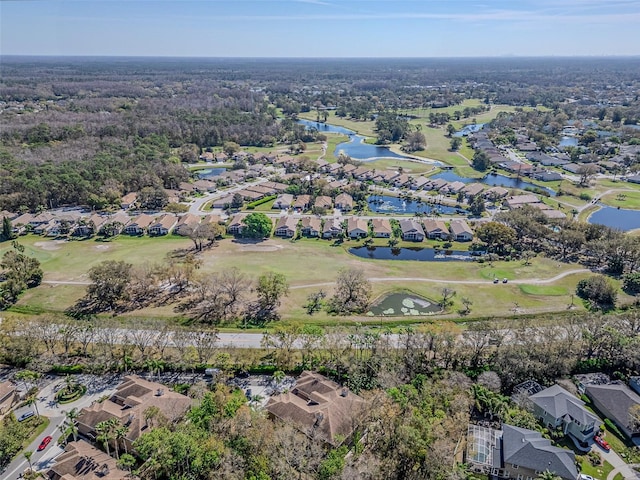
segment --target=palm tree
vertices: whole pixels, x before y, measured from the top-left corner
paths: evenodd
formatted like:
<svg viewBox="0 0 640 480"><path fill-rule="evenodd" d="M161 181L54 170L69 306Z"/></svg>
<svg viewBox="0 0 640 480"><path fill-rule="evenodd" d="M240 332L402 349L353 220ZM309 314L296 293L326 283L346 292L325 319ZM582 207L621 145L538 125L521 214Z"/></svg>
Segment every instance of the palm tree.
<svg viewBox="0 0 640 480"><path fill-rule="evenodd" d="M34 452L32 451L26 450L28 451L24 451L23 454L26 460L28 461L30 471L31 470L33 470L31 459Z"/></svg>
<svg viewBox="0 0 640 480"><path fill-rule="evenodd" d="M71 434L76 442L77 440L78 431L77 420L80 413L77 408L73 408L70 410L64 412L66 417L64 423L60 426L60 430L61 430L67 439Z"/></svg>
<svg viewBox="0 0 640 480"><path fill-rule="evenodd" d="M128 426L120 425L115 428L115 440L116 448L119 440L122 444L124 448L125 454L128 454L127 448L125 440L129 430Z"/></svg>
<svg viewBox="0 0 640 480"><path fill-rule="evenodd" d="M29 397L27 397L26 402L25 402L27 406L33 406L37 415L37 417L41 417L40 416L37 403L37 392L32 393L34 394L29 395Z"/></svg>
<svg viewBox="0 0 640 480"><path fill-rule="evenodd" d="M109 442L111 438L111 434L112 428L110 421L104 421L98 423L95 428L97 434L96 440L100 441L103 445L106 451L107 455L110 455Z"/></svg>
<svg viewBox="0 0 640 480"><path fill-rule="evenodd" d="M552 472L547 469L543 472L539 474L537 478L541 480L561 480L561 477L557 476L554 472Z"/></svg>

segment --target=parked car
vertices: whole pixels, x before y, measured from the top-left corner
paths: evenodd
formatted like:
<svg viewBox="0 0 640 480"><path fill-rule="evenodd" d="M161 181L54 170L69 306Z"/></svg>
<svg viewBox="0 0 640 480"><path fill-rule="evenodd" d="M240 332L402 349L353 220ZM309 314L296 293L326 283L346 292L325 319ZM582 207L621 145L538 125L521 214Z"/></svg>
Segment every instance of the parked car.
<svg viewBox="0 0 640 480"><path fill-rule="evenodd" d="M499 283L499 279L498 278L494 278L493 283L495 284Z"/></svg>
<svg viewBox="0 0 640 480"><path fill-rule="evenodd" d="M502 283L506 283L504 284L508 283L508 279L507 278L503 278Z"/></svg>
<svg viewBox="0 0 640 480"><path fill-rule="evenodd" d="M48 436L44 437L39 446L37 450L39 451L43 451L48 445L51 442L52 438L51 436Z"/></svg>
<svg viewBox="0 0 640 480"><path fill-rule="evenodd" d="M594 440L601 448L607 452L609 452L611 448L609 444L602 437L598 435L594 435Z"/></svg>
<svg viewBox="0 0 640 480"><path fill-rule="evenodd" d="M580 474L580 480L594 480L594 478L592 476L584 474Z"/></svg>
<svg viewBox="0 0 640 480"><path fill-rule="evenodd" d="M29 411L24 413L18 417L18 422L21 422L28 419L35 415L35 414L33 411Z"/></svg>

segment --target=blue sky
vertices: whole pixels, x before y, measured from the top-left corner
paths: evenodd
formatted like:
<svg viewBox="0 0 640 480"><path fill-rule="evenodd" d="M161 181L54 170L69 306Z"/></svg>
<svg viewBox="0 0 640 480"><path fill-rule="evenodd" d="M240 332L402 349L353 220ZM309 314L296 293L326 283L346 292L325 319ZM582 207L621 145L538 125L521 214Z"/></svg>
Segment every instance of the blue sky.
<svg viewBox="0 0 640 480"><path fill-rule="evenodd" d="M108 55L246 57L434 57L497 56L640 55L640 0L247 0L70 0L0 0L0 54L56 55Z"/></svg>

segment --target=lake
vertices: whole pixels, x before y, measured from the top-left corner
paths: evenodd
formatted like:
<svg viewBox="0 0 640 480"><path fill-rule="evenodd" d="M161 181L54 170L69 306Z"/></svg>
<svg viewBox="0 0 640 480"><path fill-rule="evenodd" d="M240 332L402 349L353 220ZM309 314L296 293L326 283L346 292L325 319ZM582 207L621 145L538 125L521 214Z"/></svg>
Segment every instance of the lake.
<svg viewBox="0 0 640 480"><path fill-rule="evenodd" d="M578 139L574 137L563 136L560 141L558 145L560 147L573 147L578 146Z"/></svg>
<svg viewBox="0 0 640 480"><path fill-rule="evenodd" d="M201 169L196 171L197 174L200 179L206 179L218 176L227 171L227 169L225 168L209 168L205 169Z"/></svg>
<svg viewBox="0 0 640 480"><path fill-rule="evenodd" d="M377 316L415 316L428 315L442 311L442 308L435 302L408 292L401 292L389 294L384 297L371 306L367 314Z"/></svg>
<svg viewBox="0 0 640 480"><path fill-rule="evenodd" d="M507 188L527 189L525 188L544 190L548 192L550 196L556 196L556 192L554 190L547 187L542 187L521 179L508 177L500 174L488 174L484 177L480 179L472 179L459 176L450 170L447 170L432 176L428 178L437 179L442 179L451 182L459 181L465 183L477 182L492 186L501 186Z"/></svg>
<svg viewBox="0 0 640 480"><path fill-rule="evenodd" d="M408 201L401 198L383 195L372 195L368 197L369 210L378 213L401 214L412 214L419 213L430 214L437 213L445 215L459 214L466 215L468 211L461 208L455 208L455 206L431 204L415 201Z"/></svg>
<svg viewBox="0 0 640 480"><path fill-rule="evenodd" d="M354 159L361 160L372 160L382 158L393 158L406 159L410 157L392 152L388 147L373 145L364 143L365 137L357 134L353 131L349 129L329 124L300 119L298 123L304 125L308 128L314 128L321 132L336 133L344 134L350 136L350 140L337 145L333 153L337 156L340 151Z"/></svg>
<svg viewBox="0 0 640 480"><path fill-rule="evenodd" d="M469 261L474 259L473 255L467 251L437 250L430 248L403 248L381 247L351 247L348 252L361 258L388 260L402 260L425 261L432 261L436 262L445 261Z"/></svg>
<svg viewBox="0 0 640 480"><path fill-rule="evenodd" d="M624 231L634 230L640 228L640 211L636 210L619 209L615 207L605 206L601 205L601 208L589 216L588 222L593 224L597 223Z"/></svg>

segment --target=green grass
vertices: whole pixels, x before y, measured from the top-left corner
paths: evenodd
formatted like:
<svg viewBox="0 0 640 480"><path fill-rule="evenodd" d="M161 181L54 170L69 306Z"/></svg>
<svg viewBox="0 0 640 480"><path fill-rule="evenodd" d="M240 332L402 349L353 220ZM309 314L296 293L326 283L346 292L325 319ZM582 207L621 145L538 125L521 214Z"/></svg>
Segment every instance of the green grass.
<svg viewBox="0 0 640 480"><path fill-rule="evenodd" d="M601 202L607 205L614 207L618 207L624 209L640 209L640 191L623 191L615 193L607 194L601 198Z"/></svg>
<svg viewBox="0 0 640 480"><path fill-rule="evenodd" d="M576 265L559 264L546 258L533 258L531 266L524 266L522 262L495 262L491 265L474 262L441 262L393 261L362 259L348 253L348 248L362 245L362 241L346 241L339 246L330 241L311 239L292 240L271 239L256 245L249 245L226 239L201 255L202 265L197 274L202 276L236 267L253 279L263 273L273 271L284 274L291 286L306 286L292 289L282 305L283 318L332 324L358 320L372 321L366 317L348 319L328 316L325 312L309 318L302 306L308 294L321 288L331 295L333 286L314 287L309 285L334 281L340 268L362 268L369 278L399 278L438 279L434 282L422 281L393 280L372 283L374 296L399 288L409 289L428 298L438 298L440 290L446 286L458 291L452 308L445 318L457 318L455 312L462 307L461 299L466 296L474 302L471 316L507 315L516 301L524 313L564 311L568 303L567 299L553 290L554 295L527 295L516 285L493 285L490 280L496 275L510 279L549 278L565 270L576 269ZM46 280L69 281L88 281L87 272L93 266L104 260L124 260L135 264L164 262L168 253L177 248L191 248L192 242L187 239L170 237L152 238L118 238L110 242L83 241L52 244L38 236L27 236L20 239L28 254L35 256L41 260ZM63 311L84 294L85 285L45 284L24 293L13 311L13 315ZM130 312L130 317L176 317L172 305ZM556 286L573 292L576 282L585 275L572 275L546 287ZM403 242L399 245L426 248L443 244L435 241L426 241L421 243ZM466 250L469 243L453 244L452 248ZM483 282L479 284L461 284L460 280L474 280ZM387 246L387 240L377 239L375 245Z"/></svg>
<svg viewBox="0 0 640 480"><path fill-rule="evenodd" d="M614 476L613 480L624 480L624 476L620 473L619 473Z"/></svg>
<svg viewBox="0 0 640 480"><path fill-rule="evenodd" d="M569 293L565 287L561 286L552 286L536 285L520 284L519 287L522 292L527 295L557 296L564 295L568 295Z"/></svg>
<svg viewBox="0 0 640 480"><path fill-rule="evenodd" d="M605 460L602 465L596 466L592 466L588 459L585 458L581 465L580 473L590 475L595 479L602 480L606 480L609 473L614 470L614 466Z"/></svg>

